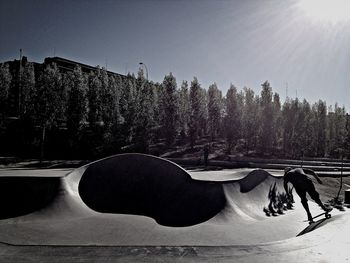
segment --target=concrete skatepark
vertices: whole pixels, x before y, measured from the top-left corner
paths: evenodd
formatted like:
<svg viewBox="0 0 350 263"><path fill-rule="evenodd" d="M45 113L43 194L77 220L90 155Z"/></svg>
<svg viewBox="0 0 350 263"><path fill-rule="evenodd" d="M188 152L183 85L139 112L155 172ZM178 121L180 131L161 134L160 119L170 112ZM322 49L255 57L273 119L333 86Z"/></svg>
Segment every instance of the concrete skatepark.
<svg viewBox="0 0 350 263"><path fill-rule="evenodd" d="M272 174L263 170L242 169L211 172L207 171L195 171L189 173L177 165L160 158L136 154L126 154L104 159L79 168L65 175L58 173L53 176L19 176L1 175L1 196L4 208L0 215L0 252L1 262L164 262L270 262L271 260L287 262L347 262L350 257L348 250L350 243L347 238L350 229L348 212L332 211L332 218L326 220L322 217L318 219L314 228L305 223L306 214L295 193L294 209L286 211L283 215L267 217L262 210L269 202L267 195L272 184L276 183L278 191L282 191L282 181L278 172ZM313 203L309 201L312 214L316 215L322 211Z"/></svg>

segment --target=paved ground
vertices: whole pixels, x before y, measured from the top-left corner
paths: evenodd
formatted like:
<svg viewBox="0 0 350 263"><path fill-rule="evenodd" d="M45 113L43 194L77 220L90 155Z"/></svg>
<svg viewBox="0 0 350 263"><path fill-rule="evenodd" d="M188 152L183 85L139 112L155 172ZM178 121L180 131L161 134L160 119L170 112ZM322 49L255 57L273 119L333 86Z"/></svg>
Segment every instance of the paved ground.
<svg viewBox="0 0 350 263"><path fill-rule="evenodd" d="M3 168L1 169L0 170L0 177L10 176L13 177L29 176L40 177L62 177L69 173L73 170L72 168L68 168L48 169L33 169L13 168Z"/></svg>
<svg viewBox="0 0 350 263"><path fill-rule="evenodd" d="M0 252L1 262L6 263L11 262L48 262L52 263L61 262L153 262L263 262L285 262L289 263L300 262L350 262L350 256L349 248L350 242L347 237L347 233L349 233L349 216L344 215L335 218L333 222L305 236L282 241L257 245L231 246L141 246L73 246L12 246L0 244Z"/></svg>

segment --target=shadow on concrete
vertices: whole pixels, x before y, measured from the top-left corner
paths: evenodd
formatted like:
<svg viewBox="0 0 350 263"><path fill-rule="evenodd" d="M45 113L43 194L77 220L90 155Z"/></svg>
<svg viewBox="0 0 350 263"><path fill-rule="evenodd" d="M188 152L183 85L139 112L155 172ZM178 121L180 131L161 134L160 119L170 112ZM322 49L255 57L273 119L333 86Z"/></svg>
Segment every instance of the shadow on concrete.
<svg viewBox="0 0 350 263"><path fill-rule="evenodd" d="M124 154L99 161L90 165L83 174L79 184L79 194L86 205L97 212L145 215L154 218L159 224L167 226L178 227L189 226L198 224L208 220L221 211L226 206L226 200L221 183L205 182L193 180L185 170L173 163L163 159L141 154Z"/></svg>
<svg viewBox="0 0 350 263"><path fill-rule="evenodd" d="M324 225L325 223L326 225L326 221L330 219L324 218L322 219L321 219L312 223L298 234L297 236L300 236L308 233Z"/></svg>
<svg viewBox="0 0 350 263"><path fill-rule="evenodd" d="M50 204L57 195L59 190L60 180L59 178L33 177L0 177L0 219L12 218L28 214L43 208Z"/></svg>

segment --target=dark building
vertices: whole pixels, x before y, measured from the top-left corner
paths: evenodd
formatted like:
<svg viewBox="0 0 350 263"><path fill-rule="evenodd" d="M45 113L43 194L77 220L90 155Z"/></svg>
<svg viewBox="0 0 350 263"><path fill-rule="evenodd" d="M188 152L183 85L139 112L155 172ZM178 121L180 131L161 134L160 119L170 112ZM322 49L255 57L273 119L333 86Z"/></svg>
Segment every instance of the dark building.
<svg viewBox="0 0 350 263"><path fill-rule="evenodd" d="M59 57L48 57L44 59L44 63L41 65L46 65L54 63L57 65L61 73L65 73L74 70L75 66L80 66L83 72L86 73L90 73L97 70L97 67L95 67L81 63L63 58ZM126 76L114 72L108 71L106 72L110 74L122 77L120 78L125 78Z"/></svg>
<svg viewBox="0 0 350 263"><path fill-rule="evenodd" d="M23 69L29 61L25 55L18 60L8 61L1 63L9 65L10 72L12 77L11 86L10 86L7 109L10 118L15 118L19 116L20 109L21 91L21 74L19 74ZM80 66L83 72L87 74L97 70L98 68L78 62L59 57L46 57L43 63L32 62L34 67L35 80L37 81L41 73L45 68L48 65L55 63L62 74L73 71L76 66ZM107 73L113 75L121 77L122 80L126 79L126 76L111 71L107 71Z"/></svg>

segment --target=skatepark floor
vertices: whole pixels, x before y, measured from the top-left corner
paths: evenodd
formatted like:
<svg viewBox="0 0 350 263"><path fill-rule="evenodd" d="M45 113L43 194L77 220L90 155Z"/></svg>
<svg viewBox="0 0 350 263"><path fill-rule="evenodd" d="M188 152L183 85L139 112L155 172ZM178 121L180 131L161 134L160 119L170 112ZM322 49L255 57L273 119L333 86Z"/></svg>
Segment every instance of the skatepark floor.
<svg viewBox="0 0 350 263"><path fill-rule="evenodd" d="M347 237L350 230L350 219L348 211L343 212L332 210L332 218L324 220L321 216L316 229L303 235L296 237L310 226L305 221L306 215L297 197L294 209L275 217L256 216L245 213L245 207L239 207L241 203L235 203L220 214L205 222L194 226L174 228L159 225L151 218L137 215L103 214L84 208L74 194L62 192L54 204L48 208L20 217L0 221L0 262L159 262L269 262L273 261L280 262L346 262L350 260L350 253L348 249L350 242ZM250 171L244 169L235 171L230 170L221 172L194 171L189 174L195 179L232 182L244 178ZM44 172L29 171L28 176L48 176L61 177L69 171L64 170L48 170ZM315 215L321 212L315 204L310 202L311 213ZM251 198L244 205L255 206L255 199ZM0 176L9 176L10 172L0 170ZM11 172L23 176L26 172ZM229 184L226 191L232 191Z"/></svg>

